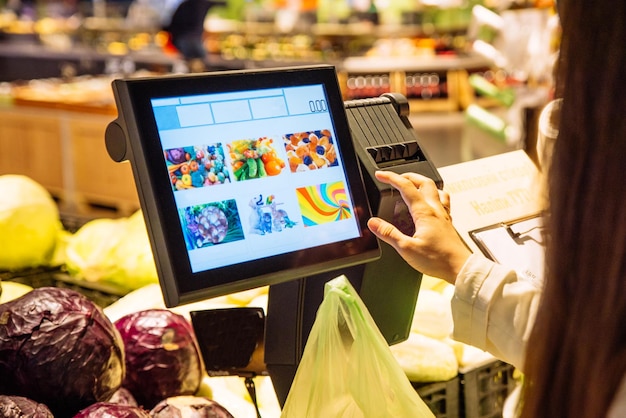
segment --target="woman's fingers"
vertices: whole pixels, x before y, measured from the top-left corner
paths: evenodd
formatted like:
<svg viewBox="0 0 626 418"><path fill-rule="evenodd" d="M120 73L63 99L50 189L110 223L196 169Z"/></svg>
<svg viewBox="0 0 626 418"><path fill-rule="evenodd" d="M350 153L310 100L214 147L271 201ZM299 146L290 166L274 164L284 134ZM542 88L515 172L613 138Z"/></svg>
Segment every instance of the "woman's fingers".
<svg viewBox="0 0 626 418"><path fill-rule="evenodd" d="M395 247L395 243L404 238L404 234L400 231L392 224L380 218L376 217L373 217L369 219L367 224L369 229L379 238L389 244Z"/></svg>
<svg viewBox="0 0 626 418"><path fill-rule="evenodd" d="M376 173L376 179L397 189L409 208L415 229L412 235L407 235L390 223L382 219L374 217L368 220L368 228L380 239L393 247L407 263L417 270L429 275L441 278L453 284L456 277L467 257L471 254L452 225L449 213L450 197L448 193L438 190L434 182L427 177L414 173L399 174L386 171L380 171Z"/></svg>
<svg viewBox="0 0 626 418"><path fill-rule="evenodd" d="M405 199L411 200L419 198L418 191L419 187L416 187L414 183L409 179L399 174L388 171L377 171L375 174L377 179L382 182L390 185L396 189L402 194Z"/></svg>
<svg viewBox="0 0 626 418"><path fill-rule="evenodd" d="M380 181L390 185L398 190L407 204L414 205L424 203L428 204L431 208L436 209L443 207L446 213L450 214L450 198L448 193L437 189L435 182L431 179L425 176L415 173L409 173L399 174L387 171L377 171L376 178Z"/></svg>
<svg viewBox="0 0 626 418"><path fill-rule="evenodd" d="M451 208L450 196L447 192L439 190L439 199L443 207L448 214L450 214Z"/></svg>

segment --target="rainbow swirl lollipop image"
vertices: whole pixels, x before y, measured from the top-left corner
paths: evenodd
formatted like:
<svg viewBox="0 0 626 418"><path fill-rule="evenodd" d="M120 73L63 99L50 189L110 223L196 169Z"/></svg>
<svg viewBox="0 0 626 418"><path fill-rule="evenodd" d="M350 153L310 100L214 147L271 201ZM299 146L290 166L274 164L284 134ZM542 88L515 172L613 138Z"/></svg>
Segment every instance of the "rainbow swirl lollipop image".
<svg viewBox="0 0 626 418"><path fill-rule="evenodd" d="M344 183L340 181L335 182L303 187L296 190L298 202L301 210L303 222L305 227L311 226L348 219L353 216L351 206L347 196Z"/></svg>

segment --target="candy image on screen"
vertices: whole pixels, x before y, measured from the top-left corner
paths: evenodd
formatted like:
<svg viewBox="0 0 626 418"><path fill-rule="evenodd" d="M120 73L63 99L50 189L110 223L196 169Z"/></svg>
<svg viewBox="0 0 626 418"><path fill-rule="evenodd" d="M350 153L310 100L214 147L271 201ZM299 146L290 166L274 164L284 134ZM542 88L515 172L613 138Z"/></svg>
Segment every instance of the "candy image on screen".
<svg viewBox="0 0 626 418"><path fill-rule="evenodd" d="M305 227L318 225L341 220L352 218L352 209L348 200L344 183L340 181L337 182L327 183L313 186L309 186L296 189L296 193L302 216L303 223Z"/></svg>
<svg viewBox="0 0 626 418"><path fill-rule="evenodd" d="M218 244L240 240L244 238L243 232L240 219L235 200L226 200L207 204L190 206L179 210L179 214L184 231L187 249L190 250Z"/></svg>
<svg viewBox="0 0 626 418"><path fill-rule="evenodd" d="M307 132L290 133L283 136L284 143L288 161L291 172L300 172L319 169L327 167L334 167L338 166L337 156L332 135L329 129L324 129Z"/></svg>

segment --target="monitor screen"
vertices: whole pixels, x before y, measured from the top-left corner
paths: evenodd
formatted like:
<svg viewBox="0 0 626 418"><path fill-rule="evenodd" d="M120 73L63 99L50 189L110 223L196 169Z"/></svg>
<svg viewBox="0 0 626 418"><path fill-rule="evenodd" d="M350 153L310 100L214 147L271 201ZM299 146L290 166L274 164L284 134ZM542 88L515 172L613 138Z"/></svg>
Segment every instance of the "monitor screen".
<svg viewBox="0 0 626 418"><path fill-rule="evenodd" d="M107 129L107 147L114 160L130 160L153 249L166 304L172 306L200 299L285 281L370 261L379 257L378 243L365 224L371 215L334 67L324 65L262 70L228 71L190 75L114 80L113 85L119 116Z"/></svg>

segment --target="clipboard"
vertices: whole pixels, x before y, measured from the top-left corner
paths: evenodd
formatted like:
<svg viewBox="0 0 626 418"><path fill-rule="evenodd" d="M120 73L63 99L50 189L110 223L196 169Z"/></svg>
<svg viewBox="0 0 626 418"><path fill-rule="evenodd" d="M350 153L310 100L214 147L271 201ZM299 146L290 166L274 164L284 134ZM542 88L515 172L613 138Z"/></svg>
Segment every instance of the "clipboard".
<svg viewBox="0 0 626 418"><path fill-rule="evenodd" d="M544 275L545 242L543 216L540 212L529 216L505 222L498 223L470 231L469 235L486 257L498 263L509 267L515 270L521 278L529 281L538 287L542 287Z"/></svg>

